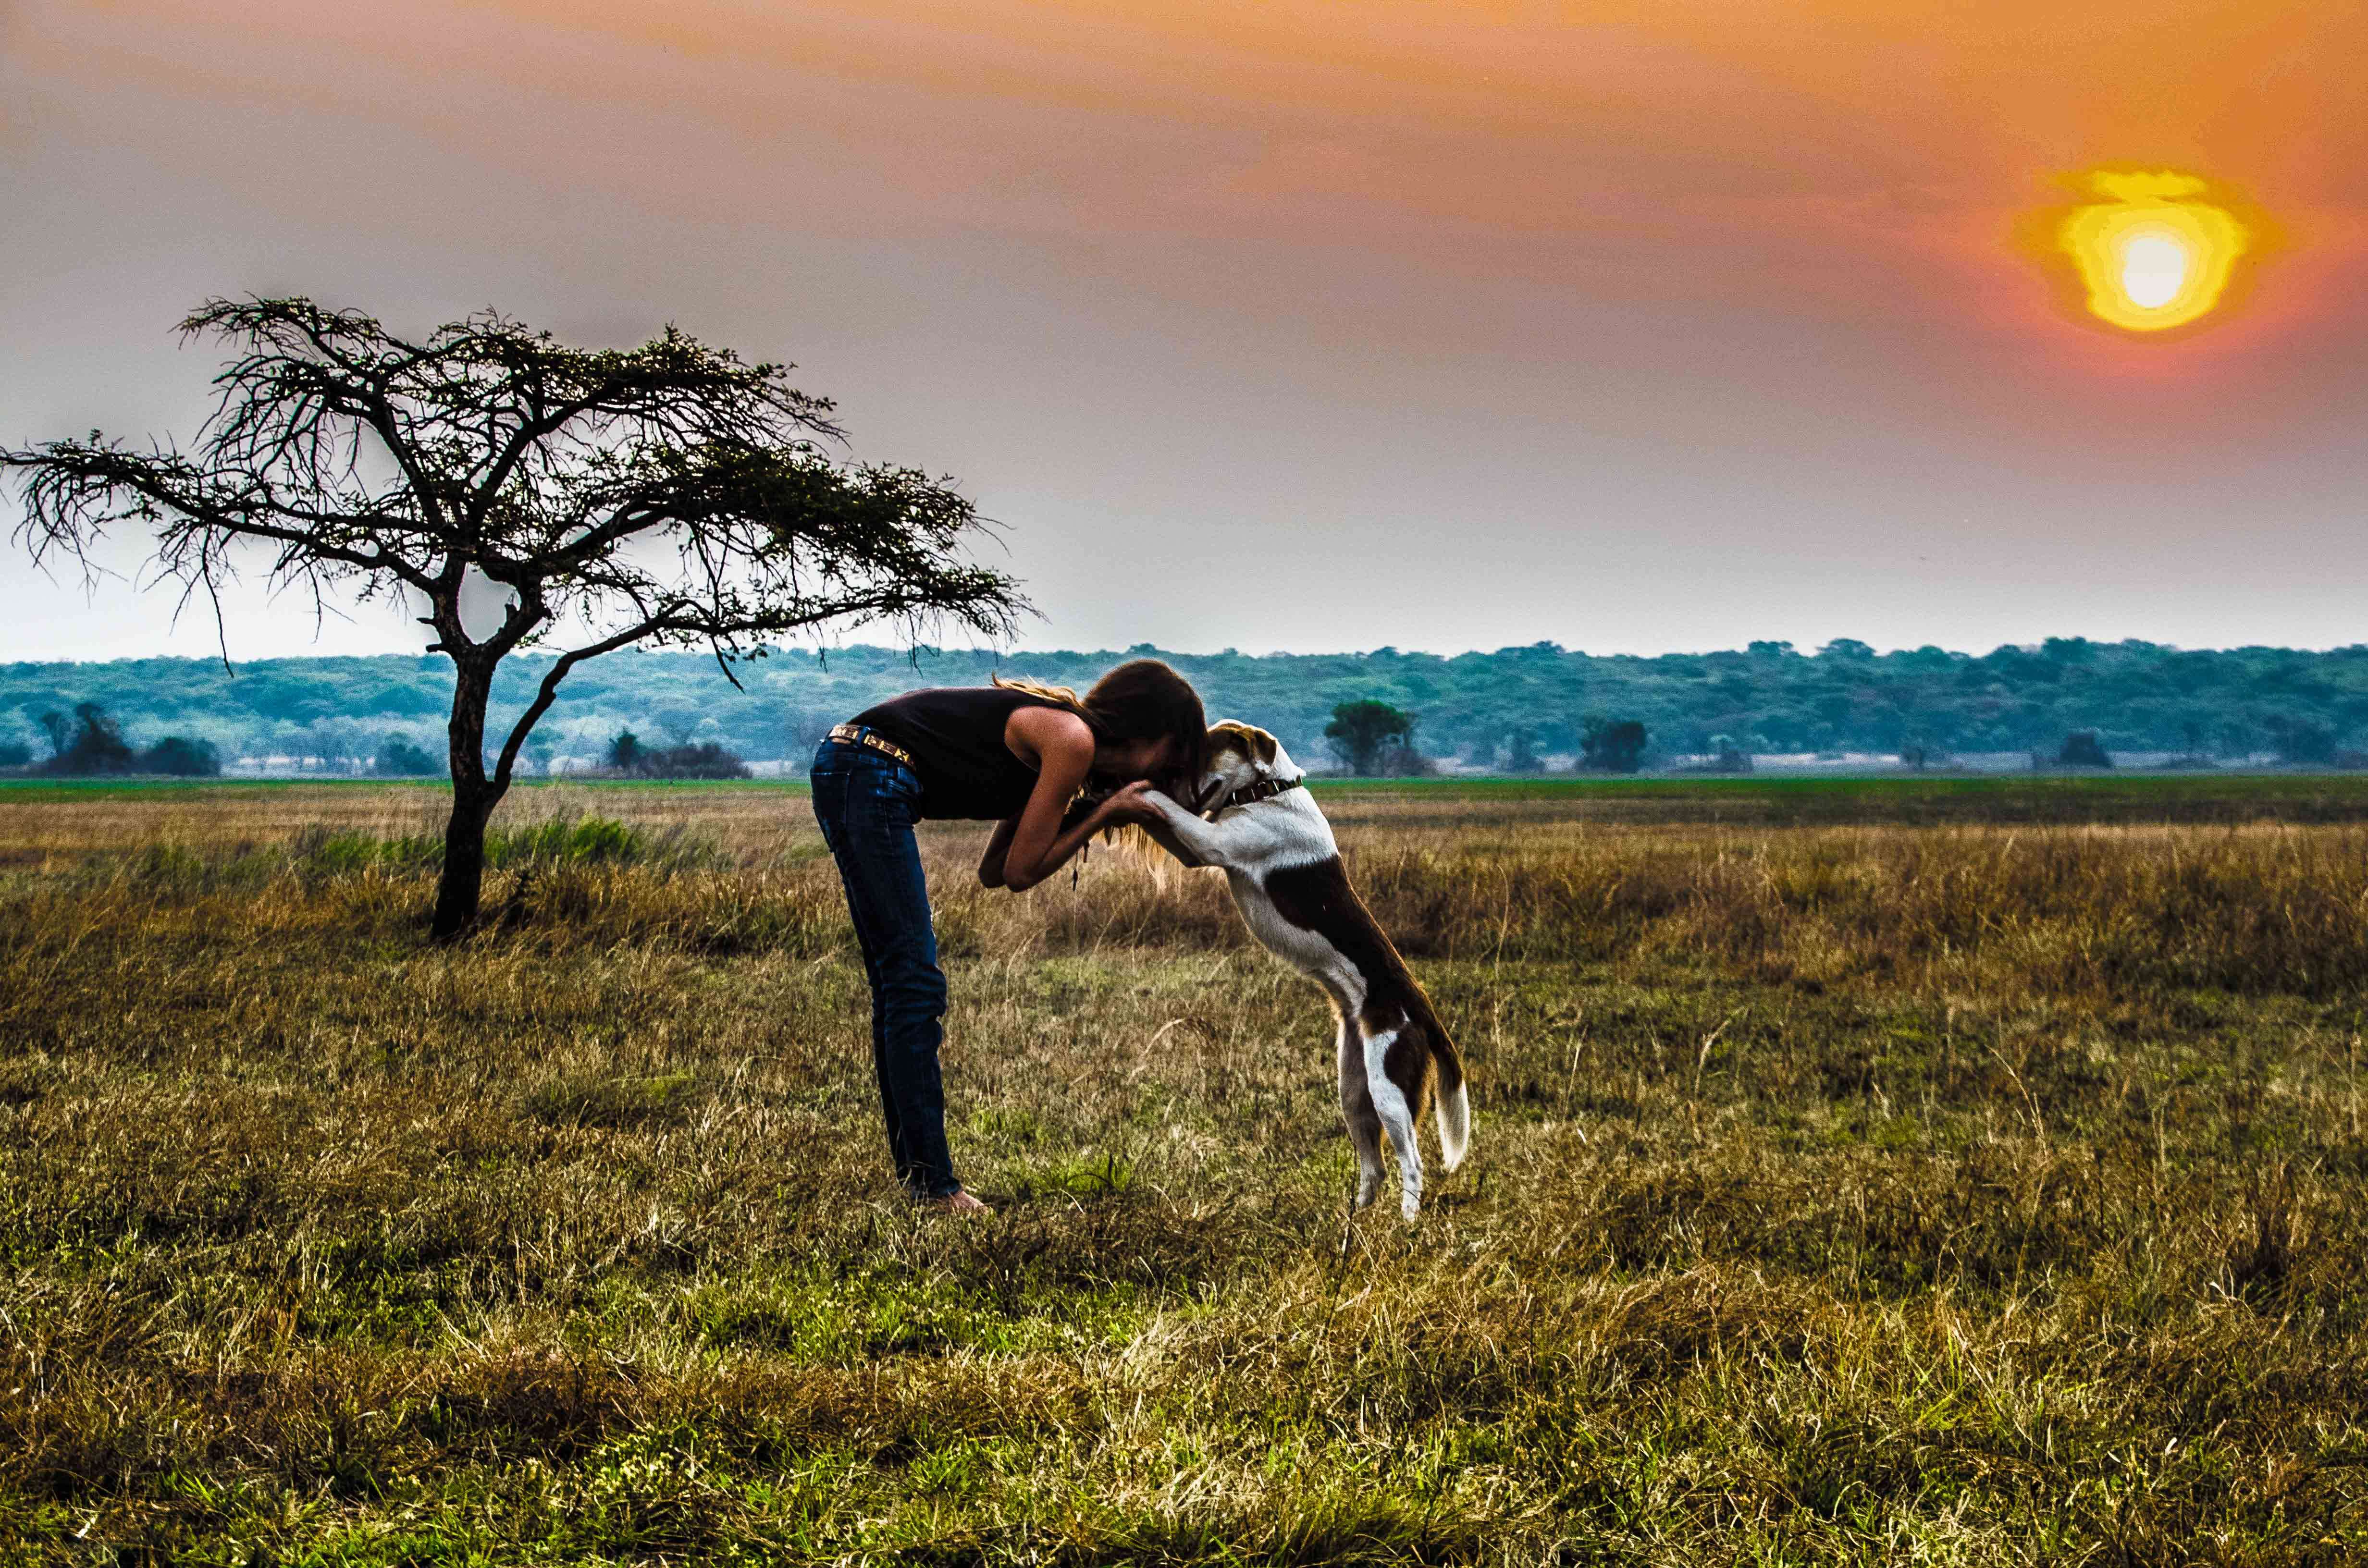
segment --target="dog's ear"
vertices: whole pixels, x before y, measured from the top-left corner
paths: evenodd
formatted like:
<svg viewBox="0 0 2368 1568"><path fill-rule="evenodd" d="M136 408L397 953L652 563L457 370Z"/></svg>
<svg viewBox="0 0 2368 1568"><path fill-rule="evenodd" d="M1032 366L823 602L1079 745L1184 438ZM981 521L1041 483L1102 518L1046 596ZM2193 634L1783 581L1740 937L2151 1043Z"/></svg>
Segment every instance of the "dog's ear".
<svg viewBox="0 0 2368 1568"><path fill-rule="evenodd" d="M1220 756L1226 752L1237 753L1261 778L1270 772L1276 744L1265 732L1239 721L1225 720L1212 727L1208 735L1209 755L1212 767Z"/></svg>

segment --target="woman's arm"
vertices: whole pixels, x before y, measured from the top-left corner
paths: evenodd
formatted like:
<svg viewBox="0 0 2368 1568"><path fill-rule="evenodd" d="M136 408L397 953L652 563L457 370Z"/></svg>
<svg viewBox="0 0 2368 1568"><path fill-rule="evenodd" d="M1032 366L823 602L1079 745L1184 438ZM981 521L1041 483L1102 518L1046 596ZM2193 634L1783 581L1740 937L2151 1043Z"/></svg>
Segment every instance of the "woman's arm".
<svg viewBox="0 0 2368 1568"><path fill-rule="evenodd" d="M1143 821L1155 810L1142 801L1154 787L1145 780L1128 784L1079 816L1071 815L1064 824L1057 807L1052 812L1053 835L1045 848L1031 860L1024 860L1033 816L1042 799L1042 785L1016 823L1012 847L1007 851L1001 869L1004 887L1015 892L1025 891L1051 876L1101 830Z"/></svg>
<svg viewBox="0 0 2368 1568"><path fill-rule="evenodd" d="M1005 861L1020 819L1016 815L997 824L983 856L979 869L979 877L983 886L995 889L1005 886ZM1079 796L1067 807L1058 831L1064 834L1087 819L1103 802L1103 798Z"/></svg>
<svg viewBox="0 0 2368 1568"><path fill-rule="evenodd" d="M1022 708L1012 713L1005 737L1015 752L1036 762L1039 780L1024 810L1011 821L1008 836L999 824L995 838L1002 841L999 864L982 863L982 879L995 872L1003 887L1018 892L1033 886L1049 877L1099 830L1141 819L1152 811L1138 800L1148 785L1130 785L1079 816L1068 807L1089 772L1095 756L1092 733L1076 715L1053 708ZM995 861L996 844L991 839L987 859Z"/></svg>
<svg viewBox="0 0 2368 1568"><path fill-rule="evenodd" d="M997 824L987 845L978 869L979 880L983 886L991 889L1003 887L1005 883L1005 861L1014 834L1020 819L1016 816L1004 819Z"/></svg>

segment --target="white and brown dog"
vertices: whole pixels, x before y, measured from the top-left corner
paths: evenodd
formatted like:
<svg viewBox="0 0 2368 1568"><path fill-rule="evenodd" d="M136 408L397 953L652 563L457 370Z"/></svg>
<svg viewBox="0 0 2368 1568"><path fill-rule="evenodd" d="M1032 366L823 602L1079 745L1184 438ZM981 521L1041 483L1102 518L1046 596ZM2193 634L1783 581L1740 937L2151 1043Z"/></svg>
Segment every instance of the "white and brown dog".
<svg viewBox="0 0 2368 1568"><path fill-rule="evenodd" d="M1424 1173L1416 1131L1434 1089L1442 1162L1452 1172L1468 1151L1468 1108L1461 1054L1400 955L1349 884L1330 827L1276 736L1230 721L1208 731L1205 772L1190 808L1156 790L1147 796L1165 819L1148 831L1185 864L1222 868L1245 922L1263 944L1322 985L1336 1009L1339 1100L1360 1168L1357 1205L1371 1204L1383 1183L1381 1136L1386 1132L1400 1168L1403 1217L1411 1221L1419 1211Z"/></svg>

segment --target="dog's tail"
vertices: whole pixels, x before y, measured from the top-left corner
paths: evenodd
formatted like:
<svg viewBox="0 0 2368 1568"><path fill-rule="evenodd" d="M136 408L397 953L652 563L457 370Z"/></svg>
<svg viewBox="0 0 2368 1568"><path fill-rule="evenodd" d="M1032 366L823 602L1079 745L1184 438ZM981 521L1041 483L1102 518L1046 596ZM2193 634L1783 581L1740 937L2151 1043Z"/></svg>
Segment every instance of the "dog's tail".
<svg viewBox="0 0 2368 1568"><path fill-rule="evenodd" d="M1469 1110L1463 1066L1459 1048L1435 1020L1426 1032L1431 1043L1438 1085L1435 1115L1445 1170L1453 1171L1465 1160L1469 1144Z"/></svg>

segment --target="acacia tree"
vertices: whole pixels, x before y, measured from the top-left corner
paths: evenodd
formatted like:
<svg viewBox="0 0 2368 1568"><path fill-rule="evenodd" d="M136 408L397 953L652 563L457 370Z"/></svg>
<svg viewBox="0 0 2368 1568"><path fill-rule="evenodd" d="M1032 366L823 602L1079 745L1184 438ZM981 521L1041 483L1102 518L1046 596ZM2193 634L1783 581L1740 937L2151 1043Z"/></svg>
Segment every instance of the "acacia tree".
<svg viewBox="0 0 2368 1568"><path fill-rule="evenodd" d="M215 379L220 398L191 448L134 449L99 434L0 454L20 478L25 515L17 535L38 562L64 554L89 571L89 549L115 524L152 529L155 566L220 610L219 587L258 556L272 585L363 601L409 592L455 674L448 732L453 799L431 930L445 939L469 929L480 906L486 821L507 789L521 749L571 672L586 660L637 642L708 648L724 671L783 633L889 619L911 633L951 620L989 635L1007 635L1026 605L1012 578L968 561L963 548L981 523L964 497L917 470L835 461L832 403L791 388L785 366L745 361L669 329L635 350L580 351L491 312L444 325L418 343L398 338L369 316L294 298L208 301L180 329L233 346L235 355ZM529 701L486 756L487 705L499 662L529 647L557 653ZM462 587L481 575L508 595L498 626L475 635L462 619Z"/></svg>
<svg viewBox="0 0 2368 1568"><path fill-rule="evenodd" d="M1351 774L1362 776L1378 772L1384 749L1392 744L1408 744L1415 722L1414 717L1386 703L1373 699L1356 699L1337 705L1323 733Z"/></svg>

